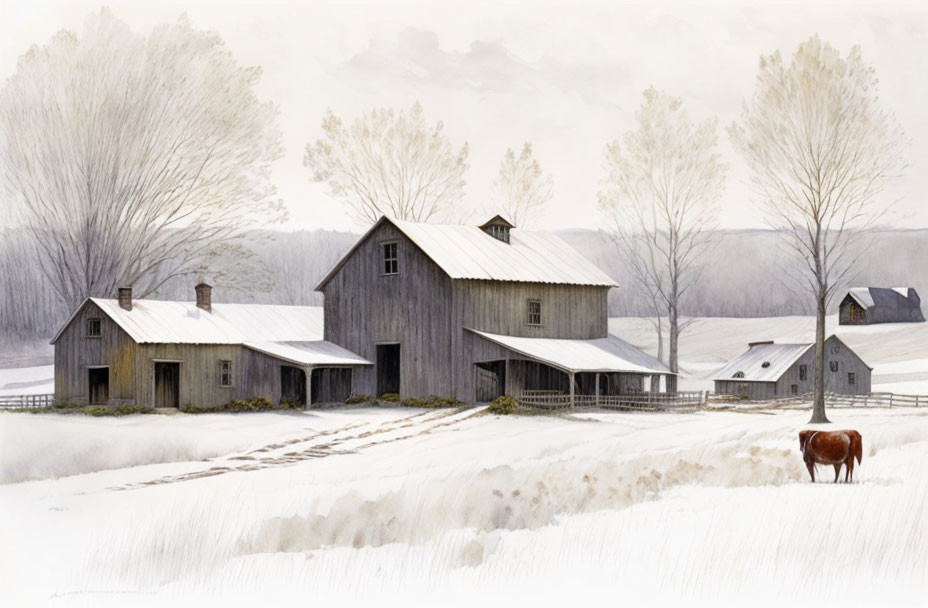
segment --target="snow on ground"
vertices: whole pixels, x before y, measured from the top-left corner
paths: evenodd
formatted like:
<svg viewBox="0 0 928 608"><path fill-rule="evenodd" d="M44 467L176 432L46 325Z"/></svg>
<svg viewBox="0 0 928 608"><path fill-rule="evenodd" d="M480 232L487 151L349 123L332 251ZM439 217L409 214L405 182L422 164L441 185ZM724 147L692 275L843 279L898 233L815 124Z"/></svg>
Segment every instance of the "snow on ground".
<svg viewBox="0 0 928 608"><path fill-rule="evenodd" d="M3 464L14 457L34 481L1 484L0 605L42 602L52 606L159 606L180 598L185 605L228 605L491 604L662 603L783 604L919 602L928 590L928 410L831 410L835 426L857 428L864 436L864 457L853 484L809 483L798 450L797 432L805 426L808 412L595 413L570 416L497 417L480 410L365 409L258 415L136 416L113 420L0 414ZM152 447L161 441L179 446L168 461ZM70 449L68 436L89 449Z"/></svg>
<svg viewBox="0 0 928 608"><path fill-rule="evenodd" d="M40 366L0 369L0 396L11 395L46 394L54 392L54 378L53 364Z"/></svg>

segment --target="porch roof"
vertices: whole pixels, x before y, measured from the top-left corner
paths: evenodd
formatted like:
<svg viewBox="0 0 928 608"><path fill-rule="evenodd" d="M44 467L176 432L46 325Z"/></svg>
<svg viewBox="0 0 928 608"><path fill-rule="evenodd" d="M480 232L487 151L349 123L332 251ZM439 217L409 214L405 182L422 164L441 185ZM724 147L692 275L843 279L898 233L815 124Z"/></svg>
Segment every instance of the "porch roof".
<svg viewBox="0 0 928 608"><path fill-rule="evenodd" d="M315 341L283 342L244 342L245 347L298 365L324 367L329 366L340 366L371 365L372 363L350 351L330 342L322 340Z"/></svg>
<svg viewBox="0 0 928 608"><path fill-rule="evenodd" d="M562 370L568 372L619 372L649 374L672 374L669 368L657 359L613 335L598 339L562 339L507 336L469 329L474 334L504 347L515 353Z"/></svg>

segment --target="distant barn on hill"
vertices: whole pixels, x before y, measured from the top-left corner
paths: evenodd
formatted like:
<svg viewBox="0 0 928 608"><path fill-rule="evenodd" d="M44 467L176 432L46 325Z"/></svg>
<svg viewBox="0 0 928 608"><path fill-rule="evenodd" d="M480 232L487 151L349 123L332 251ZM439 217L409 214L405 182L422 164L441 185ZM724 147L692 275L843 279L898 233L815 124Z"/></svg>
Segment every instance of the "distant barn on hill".
<svg viewBox="0 0 928 608"><path fill-rule="evenodd" d="M748 350L731 361L717 373L714 380L716 394L737 395L754 400L768 400L811 393L813 389L815 344L811 343L791 344L776 344L772 341L750 342ZM832 335L825 342L826 367L824 371L825 387L826 392L841 394L869 394L871 389L871 368L836 336Z"/></svg>
<svg viewBox="0 0 928 608"><path fill-rule="evenodd" d="M839 310L839 324L844 325L866 325L880 323L925 322L920 306L920 297L912 287L890 288L866 287L864 288L851 288L846 296L841 302Z"/></svg>

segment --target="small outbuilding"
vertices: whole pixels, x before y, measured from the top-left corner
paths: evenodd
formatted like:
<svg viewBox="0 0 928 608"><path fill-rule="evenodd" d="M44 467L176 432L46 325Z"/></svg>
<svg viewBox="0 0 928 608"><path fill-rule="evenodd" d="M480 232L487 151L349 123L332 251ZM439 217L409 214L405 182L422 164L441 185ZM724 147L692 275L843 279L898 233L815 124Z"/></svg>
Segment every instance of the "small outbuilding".
<svg viewBox="0 0 928 608"><path fill-rule="evenodd" d="M750 342L748 350L731 361L719 371L714 379L714 389L717 394L740 396L757 401L774 399L811 393L813 389L815 343L787 344L776 344L772 341ZM840 394L869 394L871 389L871 368L852 350L833 334L825 343L825 392Z"/></svg>
<svg viewBox="0 0 928 608"><path fill-rule="evenodd" d="M850 288L845 298L841 302L839 309L839 325L866 325L880 323L898 323L921 322L925 321L920 305L920 298L915 289L908 287L890 288L868 287Z"/></svg>

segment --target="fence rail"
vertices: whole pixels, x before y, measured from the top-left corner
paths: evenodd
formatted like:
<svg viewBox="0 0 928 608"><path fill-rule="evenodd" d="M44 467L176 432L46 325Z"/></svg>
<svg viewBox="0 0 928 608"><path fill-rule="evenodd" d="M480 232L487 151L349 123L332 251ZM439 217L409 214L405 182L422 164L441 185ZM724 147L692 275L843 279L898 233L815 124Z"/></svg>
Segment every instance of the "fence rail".
<svg viewBox="0 0 928 608"><path fill-rule="evenodd" d="M0 409L18 409L38 407L48 407L54 404L54 394L34 394L32 395L18 395L0 396Z"/></svg>
<svg viewBox="0 0 928 608"><path fill-rule="evenodd" d="M863 395L849 395L830 393L826 393L825 397L826 405L833 407L863 408L920 407L928 407L928 395L902 394L887 392L876 392ZM788 409L793 407L807 409L813 398L812 394L807 394L763 401L752 401L727 395L711 394L708 401L715 406L735 405L742 403L747 406L762 408L774 407Z"/></svg>
<svg viewBox="0 0 928 608"><path fill-rule="evenodd" d="M559 391L525 390L517 400L524 406L549 409L579 409L656 410L701 407L706 404L707 392L646 393L619 395L574 395L572 403L570 395Z"/></svg>

